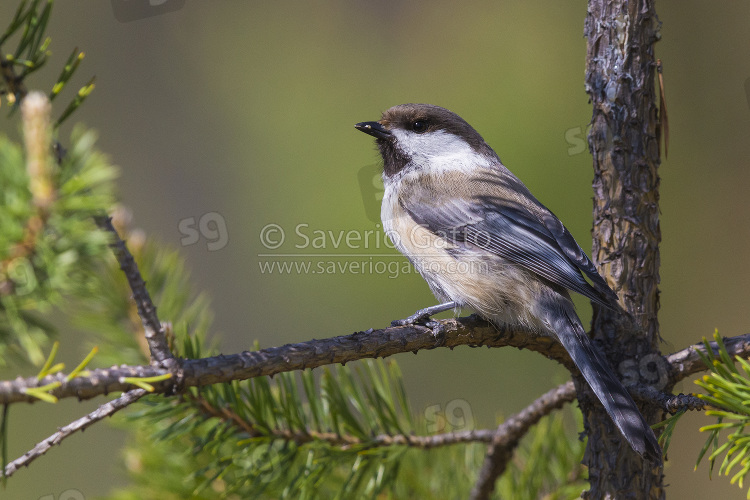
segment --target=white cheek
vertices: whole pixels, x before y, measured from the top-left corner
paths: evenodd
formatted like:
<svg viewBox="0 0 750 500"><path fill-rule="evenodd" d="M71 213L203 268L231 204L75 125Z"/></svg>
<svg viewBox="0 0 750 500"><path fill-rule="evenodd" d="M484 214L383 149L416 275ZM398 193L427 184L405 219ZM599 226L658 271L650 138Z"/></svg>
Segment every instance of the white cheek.
<svg viewBox="0 0 750 500"><path fill-rule="evenodd" d="M464 155L470 155L474 153L471 147L463 140L453 134L441 130L420 134L410 131L400 129L396 129L391 132L396 136L397 142L404 152L411 157L420 156L428 157L441 156Z"/></svg>
<svg viewBox="0 0 750 500"><path fill-rule="evenodd" d="M453 134L441 130L421 134L399 129L395 129L391 131L395 136L398 147L410 158L412 163L418 166L429 165L433 168L438 167L444 169L462 169L480 166L487 166L491 163L486 157L477 153L467 142Z"/></svg>

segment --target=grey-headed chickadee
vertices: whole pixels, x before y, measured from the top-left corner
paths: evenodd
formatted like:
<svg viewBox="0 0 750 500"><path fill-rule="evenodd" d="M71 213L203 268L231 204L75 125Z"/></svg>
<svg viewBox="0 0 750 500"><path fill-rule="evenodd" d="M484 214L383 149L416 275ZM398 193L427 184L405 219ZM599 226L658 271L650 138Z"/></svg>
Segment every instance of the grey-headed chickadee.
<svg viewBox="0 0 750 500"><path fill-rule="evenodd" d="M379 121L358 123L355 128L374 137L384 161L384 195L381 214L384 229L395 245L414 265L429 285L436 298L445 304L427 309L430 313L455 307L470 307L495 324L520 325L557 339L564 347L624 437L637 453L655 462L661 462L661 451L655 436L626 389L614 375L607 361L589 339L575 311L568 291L578 292L601 306L620 311L617 297L559 219L535 198L521 181L503 165L497 154L469 124L451 111L429 104L404 104L387 109Z"/></svg>

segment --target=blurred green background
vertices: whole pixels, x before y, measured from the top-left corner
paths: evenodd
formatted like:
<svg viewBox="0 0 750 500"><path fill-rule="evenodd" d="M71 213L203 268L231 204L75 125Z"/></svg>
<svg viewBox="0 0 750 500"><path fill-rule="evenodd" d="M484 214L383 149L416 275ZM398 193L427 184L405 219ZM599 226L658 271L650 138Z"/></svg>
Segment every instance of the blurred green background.
<svg viewBox="0 0 750 500"><path fill-rule="evenodd" d="M375 231L383 243L379 222L367 217L378 204L374 175L379 159L371 139L352 128L355 122L378 119L384 109L403 102L429 102L456 111L477 129L511 169L562 219L585 249L590 249L592 160L583 142L591 112L583 86L586 2L502 2L396 1L188 2L180 10L128 22L117 21L110 2L59 2L52 13L52 63L28 83L46 91L74 46L86 51L85 59L63 101L95 74L98 88L70 122L81 121L100 132L99 146L121 167L120 196L148 236L184 249L198 288L211 294L223 353L248 349L254 340L270 346L380 327L435 302L423 280L413 273L396 277L375 273L262 274L259 265L270 260L296 262L308 259L258 257L264 253L349 255L311 261L370 261L370 254L396 254L388 248L336 248L330 239L323 249L301 249L296 227L312 238L314 231ZM750 105L747 91L750 87L750 3L663 1L656 6L664 28L656 50L663 63L670 122L670 157L662 164L661 330L665 353L683 348L718 329L727 337L747 332L750 295ZM513 349L457 349L398 355L415 410L465 399L478 427L493 426L499 414L510 415L567 377L564 369L538 355ZM74 490L90 499L126 482L121 466L124 435L102 424L66 441L10 480L2 498L57 498ZM721 478L709 481L706 463L693 473L694 462L705 437L696 430L706 419L694 415L684 419L674 438L666 471L669 497L744 498L745 493ZM14 458L64 424L96 407L97 402L12 407L10 457ZM61 359L74 366L86 350L81 332L63 332ZM261 243L261 233L271 223L286 231L286 243L272 252ZM208 225L193 245L184 229L211 212ZM6 25L17 2L8 0L0 6L0 25ZM1 130L17 137L17 125L3 119ZM578 300L585 324L591 307ZM677 391L694 391L692 382L683 382ZM5 370L4 380L19 373ZM70 126L61 135L65 144Z"/></svg>

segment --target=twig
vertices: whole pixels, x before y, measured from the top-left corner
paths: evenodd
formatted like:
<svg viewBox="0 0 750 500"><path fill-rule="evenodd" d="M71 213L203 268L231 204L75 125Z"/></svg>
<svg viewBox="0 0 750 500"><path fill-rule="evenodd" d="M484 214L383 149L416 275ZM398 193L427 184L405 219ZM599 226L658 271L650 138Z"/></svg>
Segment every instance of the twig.
<svg viewBox="0 0 750 500"><path fill-rule="evenodd" d="M113 225L110 217L99 216L94 218L97 225L103 230L111 233L113 241L110 245L120 266L120 268L125 274L136 304L137 310L143 324L145 335L151 354L152 363L174 368L174 357L169 348L164 329L157 315L156 309L146 288L146 284L141 275L137 265L132 255L127 248L126 244L120 237Z"/></svg>
<svg viewBox="0 0 750 500"><path fill-rule="evenodd" d="M401 434L397 435L382 435L376 436L372 442L367 443L368 446L375 446L380 447L384 446L405 445L410 447L426 449L457 444L478 442L491 443L496 430L492 429L480 429L482 430L461 431L425 436L405 435Z"/></svg>
<svg viewBox="0 0 750 500"><path fill-rule="evenodd" d="M123 394L118 398L102 405L91 413L72 422L37 444L34 448L25 453L20 457L7 464L4 471L5 477L9 477L15 473L20 467L27 466L36 459L43 455L53 446L60 443L65 439L78 431L82 431L97 422L111 415L133 403L148 393L148 392L142 389L136 389Z"/></svg>
<svg viewBox="0 0 750 500"><path fill-rule="evenodd" d="M544 394L523 410L502 423L496 431L488 450L477 481L471 493L471 500L482 500L489 499L494 489L497 478L504 472L518 443L532 425L536 424L541 418L555 409L561 408L565 403L575 400L576 394L574 383L570 381Z"/></svg>
<svg viewBox="0 0 750 500"><path fill-rule="evenodd" d="M251 437L265 437L271 439L278 439L293 442L299 446L307 443L324 441L332 446L339 446L343 449L354 447L371 448L393 446L407 446L415 448L428 449L437 447L463 443L482 442L490 443L497 431L493 429L487 429L453 432L424 436L399 434L382 434L370 439L364 440L353 436L338 433L307 430L272 429L268 431L261 431L253 423L248 421L227 407L217 407L205 399L188 394L187 398L198 407L203 414L209 417L217 418L234 426L238 431L246 434Z"/></svg>
<svg viewBox="0 0 750 500"><path fill-rule="evenodd" d="M628 387L629 391L633 397L656 405L666 412L673 414L681 410L702 410L709 406L706 402L695 396L682 394L675 395L662 392L650 386L643 385Z"/></svg>
<svg viewBox="0 0 750 500"><path fill-rule="evenodd" d="M2 74L2 78L8 89L8 93L13 95L14 102L18 103L26 96L28 92L22 79L16 74L13 62L3 58L0 62L0 74Z"/></svg>
<svg viewBox="0 0 750 500"><path fill-rule="evenodd" d="M705 365L701 360L696 351L706 354L706 350L703 343L699 343L666 356L666 360L670 369L670 377L669 386L673 385L677 382L695 373L707 370ZM750 352L750 333L723 339L727 350L730 356L733 357L738 355L747 357ZM719 350L716 342L709 342L714 354L718 355Z"/></svg>

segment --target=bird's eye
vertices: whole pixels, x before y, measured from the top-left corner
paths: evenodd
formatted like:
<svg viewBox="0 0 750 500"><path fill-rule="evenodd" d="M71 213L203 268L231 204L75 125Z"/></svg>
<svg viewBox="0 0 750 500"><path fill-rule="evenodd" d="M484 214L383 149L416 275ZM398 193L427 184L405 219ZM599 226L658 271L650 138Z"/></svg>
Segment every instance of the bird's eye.
<svg viewBox="0 0 750 500"><path fill-rule="evenodd" d="M421 120L417 120L412 123L412 130L418 134L421 134L427 131L428 127L428 125L426 121Z"/></svg>

